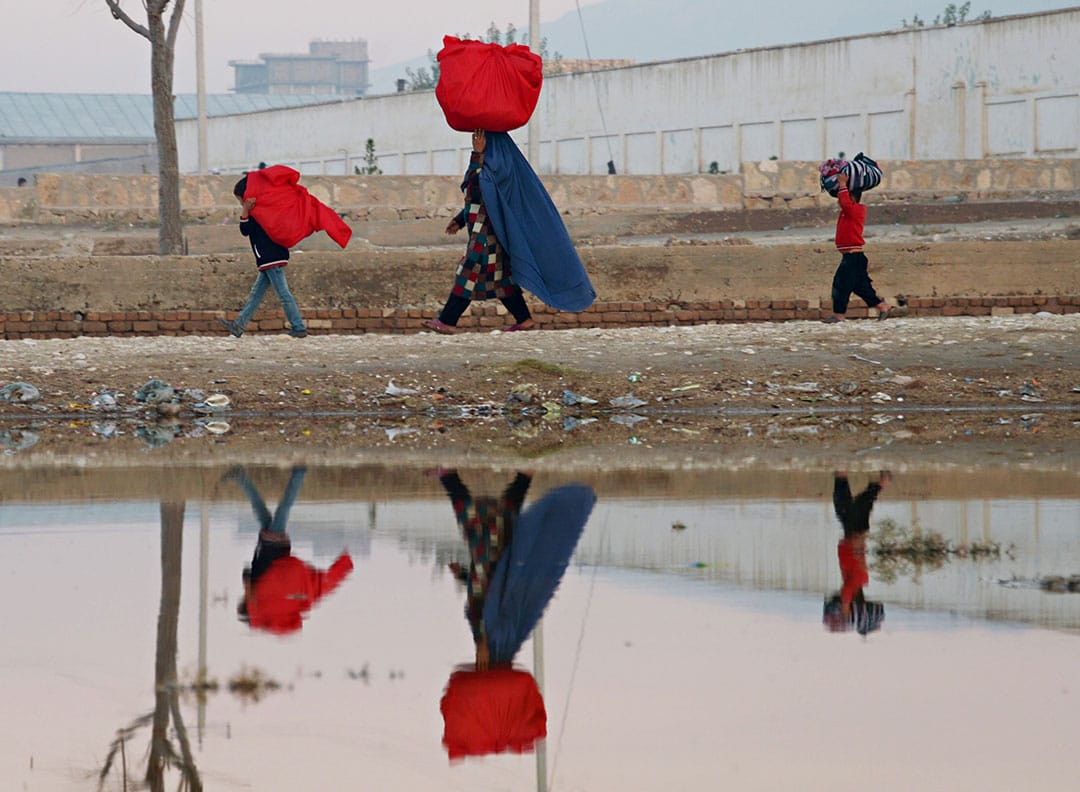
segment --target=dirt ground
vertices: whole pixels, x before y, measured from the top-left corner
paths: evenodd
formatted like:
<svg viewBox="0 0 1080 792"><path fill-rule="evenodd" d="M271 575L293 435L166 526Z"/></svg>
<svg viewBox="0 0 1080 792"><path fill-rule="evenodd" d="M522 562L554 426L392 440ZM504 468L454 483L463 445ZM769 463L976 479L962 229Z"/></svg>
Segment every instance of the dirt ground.
<svg viewBox="0 0 1080 792"><path fill-rule="evenodd" d="M37 402L0 402L0 431L10 465L31 455L91 456L124 449L145 461L147 451L176 456L268 455L274 460L297 454L355 458L357 454L410 453L428 460L450 456L526 457L549 464L621 464L632 459L661 465L676 459L712 462L757 458L820 460L855 455L871 466L896 467L902 460L949 459L985 452L1001 463L1080 468L1080 316L1034 315L1001 317L862 320L834 326L813 322L489 334L381 336L288 336L116 338L0 342L0 383L27 382L42 392ZM134 400L135 393L152 378L176 388L178 401L162 408ZM215 393L229 396L229 407L212 413L203 402ZM116 409L93 401L104 393L116 400Z"/></svg>
<svg viewBox="0 0 1080 792"><path fill-rule="evenodd" d="M302 340L270 335L0 341L0 437L6 465L59 456L81 459L124 451L136 461L152 450L158 459L264 455L270 461L311 454L340 459L377 456L530 458L534 464L581 465L737 463L741 460L816 460L831 465L857 460L864 466L968 460L977 453L1006 465L1036 465L1080 470L1080 315L1034 315L856 320L833 326L812 322L731 324L684 327L378 336L313 335ZM878 215L894 222L867 229L876 244L951 241L986 247L1023 240L1066 245L1078 235L1073 205L954 206L921 215L913 207L895 207ZM584 249L591 243L632 247L711 244L828 246L832 230L812 216L782 226L777 213L755 213L773 218L772 228L749 228L730 237L733 219L593 217L567 221ZM2 230L5 253L46 238L87 252L115 237L114 230L70 231L58 236L24 228ZM137 401L134 394L152 378L176 389L176 399L161 407ZM422 222L407 235L393 228L386 238L422 246L444 241ZM3 386L19 381L34 385L41 393L34 402L3 401ZM203 230L200 243L210 252L237 240ZM217 393L228 397L229 407L213 412L202 401ZM73 250L38 250L39 264ZM357 230L380 243L384 228ZM149 231L124 232L129 241Z"/></svg>

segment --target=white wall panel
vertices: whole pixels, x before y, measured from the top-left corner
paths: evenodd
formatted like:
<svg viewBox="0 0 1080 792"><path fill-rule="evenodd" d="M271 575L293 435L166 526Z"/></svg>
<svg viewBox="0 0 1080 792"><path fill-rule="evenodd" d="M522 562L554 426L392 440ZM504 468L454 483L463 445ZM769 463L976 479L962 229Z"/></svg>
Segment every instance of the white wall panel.
<svg viewBox="0 0 1080 792"><path fill-rule="evenodd" d="M714 160L722 170L736 171L737 160L810 159L864 150L881 159L950 159L983 155L1079 157L1077 97L1080 91L1080 10L1075 8L954 25L913 29L647 64L583 74L553 75L545 79L537 109L541 173L606 173L607 151L592 141L612 139L618 173L645 175L666 172L706 171ZM316 106L209 119L208 165L229 173L249 168L256 162L339 160L342 149L362 153L366 139L373 138L384 173L412 172L412 153L457 150L469 144L467 135L449 129L431 91L371 97ZM181 171L197 169L197 122L188 119L177 124ZM432 155L426 167L438 173L459 172L444 154ZM511 133L520 146L526 143L525 129ZM556 151L554 140L580 142Z"/></svg>

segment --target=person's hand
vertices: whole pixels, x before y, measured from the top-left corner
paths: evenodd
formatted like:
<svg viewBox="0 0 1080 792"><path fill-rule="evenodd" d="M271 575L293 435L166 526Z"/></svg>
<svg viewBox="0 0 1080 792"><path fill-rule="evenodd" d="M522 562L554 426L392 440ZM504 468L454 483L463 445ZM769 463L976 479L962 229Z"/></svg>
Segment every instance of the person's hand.
<svg viewBox="0 0 1080 792"><path fill-rule="evenodd" d="M448 224L444 232L449 235L454 235L460 230L460 226L458 224L456 220L452 219Z"/></svg>
<svg viewBox="0 0 1080 792"><path fill-rule="evenodd" d="M840 187L847 187L849 179L849 175L841 171L837 176L837 182Z"/></svg>
<svg viewBox="0 0 1080 792"><path fill-rule="evenodd" d="M256 197L251 197L244 200L242 206L243 214L246 215L250 214L250 211L255 207L256 203Z"/></svg>
<svg viewBox="0 0 1080 792"><path fill-rule="evenodd" d="M477 129L472 134L472 147L475 152L481 153L485 150L486 144L486 135L484 129Z"/></svg>
<svg viewBox="0 0 1080 792"><path fill-rule="evenodd" d="M476 645L476 671L485 671L489 669L490 665L490 655L488 643L486 638L482 638Z"/></svg>

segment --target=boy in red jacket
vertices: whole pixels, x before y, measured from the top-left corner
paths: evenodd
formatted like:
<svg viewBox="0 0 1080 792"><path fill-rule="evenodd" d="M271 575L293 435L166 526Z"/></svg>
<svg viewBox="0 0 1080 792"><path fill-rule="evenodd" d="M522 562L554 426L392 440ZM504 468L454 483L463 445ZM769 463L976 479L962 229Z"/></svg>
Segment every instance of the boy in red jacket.
<svg viewBox="0 0 1080 792"><path fill-rule="evenodd" d="M837 248L843 256L832 281L832 314L821 321L828 323L844 322L850 296L853 292L870 307L878 307L878 320L887 319L893 308L876 293L868 273L868 259L863 251L864 243L863 234L867 209L860 201L860 193L848 191L848 174L841 172L836 179L839 185L838 199L841 211L837 223L835 241Z"/></svg>

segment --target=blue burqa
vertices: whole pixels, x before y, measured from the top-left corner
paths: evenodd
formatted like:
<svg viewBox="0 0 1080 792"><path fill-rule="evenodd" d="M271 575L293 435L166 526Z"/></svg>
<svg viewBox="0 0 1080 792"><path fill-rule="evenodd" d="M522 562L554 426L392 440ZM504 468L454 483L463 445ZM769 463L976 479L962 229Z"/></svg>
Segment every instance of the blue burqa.
<svg viewBox="0 0 1080 792"><path fill-rule="evenodd" d="M510 663L539 620L563 576L596 500L595 491L587 485L571 484L552 489L521 513L514 526L510 544L498 562L487 593L483 611L483 618L487 634L491 661L497 663Z"/></svg>
<svg viewBox="0 0 1080 792"><path fill-rule="evenodd" d="M483 164L480 174L480 187L486 209L498 239L509 255L513 280L548 305L562 311L579 312L588 308L595 300L596 294L560 215L544 186L514 141L504 132L487 132Z"/></svg>

